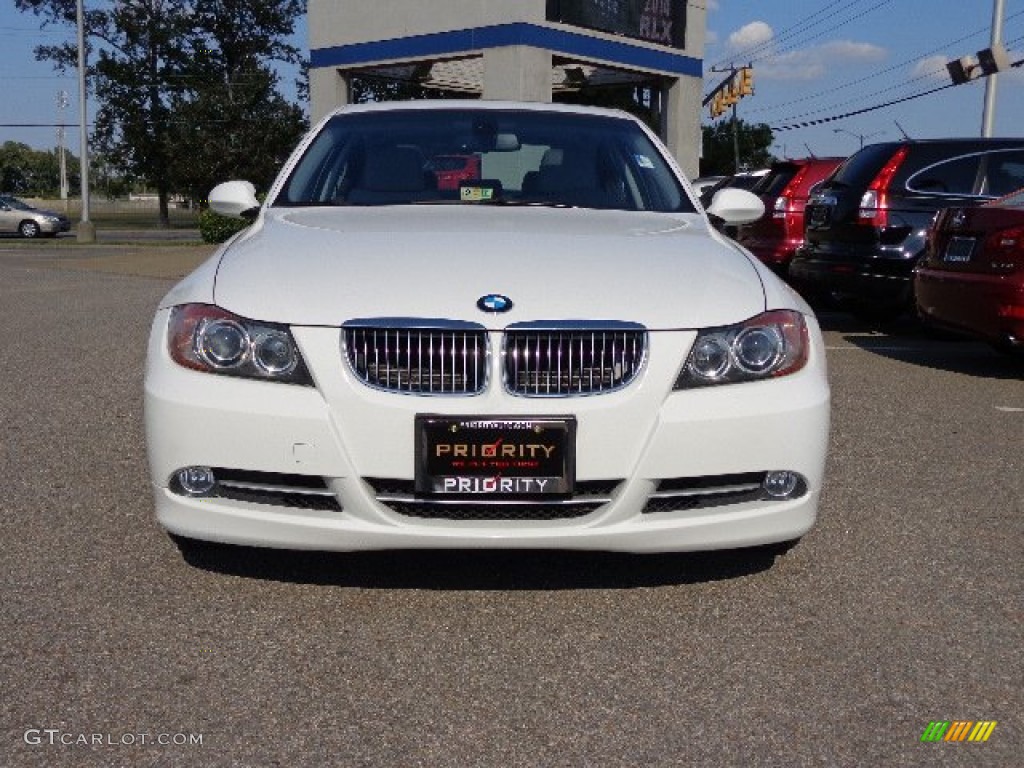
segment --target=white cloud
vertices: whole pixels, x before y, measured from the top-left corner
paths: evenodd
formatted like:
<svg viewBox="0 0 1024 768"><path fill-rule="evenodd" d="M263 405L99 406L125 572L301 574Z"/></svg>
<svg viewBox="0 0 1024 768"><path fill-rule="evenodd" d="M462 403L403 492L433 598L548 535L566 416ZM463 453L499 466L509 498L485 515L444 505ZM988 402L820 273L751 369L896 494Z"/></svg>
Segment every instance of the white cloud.
<svg viewBox="0 0 1024 768"><path fill-rule="evenodd" d="M871 43L857 42L845 40L836 40L820 45L820 51L827 56L835 59L839 62L876 62L883 61L887 55L885 49Z"/></svg>
<svg viewBox="0 0 1024 768"><path fill-rule="evenodd" d="M705 7L708 12L713 12L719 10L719 4L718 0L705 0Z"/></svg>
<svg viewBox="0 0 1024 768"><path fill-rule="evenodd" d="M886 50L873 44L848 41L831 41L821 45L777 54L755 63L755 71L762 77L773 80L806 81L818 79L846 66L884 61L887 55Z"/></svg>
<svg viewBox="0 0 1024 768"><path fill-rule="evenodd" d="M730 35L728 39L728 46L732 51L740 52L761 45L770 41L774 38L774 31L767 23L760 21L755 21L744 26Z"/></svg>

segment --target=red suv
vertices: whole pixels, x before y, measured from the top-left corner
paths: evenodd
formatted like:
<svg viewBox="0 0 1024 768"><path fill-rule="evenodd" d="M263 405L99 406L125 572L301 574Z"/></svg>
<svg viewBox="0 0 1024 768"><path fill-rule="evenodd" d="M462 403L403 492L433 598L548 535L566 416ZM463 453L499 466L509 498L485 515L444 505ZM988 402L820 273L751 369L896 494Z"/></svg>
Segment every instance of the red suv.
<svg viewBox="0 0 1024 768"><path fill-rule="evenodd" d="M750 190L761 198L765 205L765 214L759 220L740 228L736 239L763 262L779 273L784 275L795 252L804 242L804 210L813 187L831 174L846 159L837 157L790 159L773 163L768 173Z"/></svg>

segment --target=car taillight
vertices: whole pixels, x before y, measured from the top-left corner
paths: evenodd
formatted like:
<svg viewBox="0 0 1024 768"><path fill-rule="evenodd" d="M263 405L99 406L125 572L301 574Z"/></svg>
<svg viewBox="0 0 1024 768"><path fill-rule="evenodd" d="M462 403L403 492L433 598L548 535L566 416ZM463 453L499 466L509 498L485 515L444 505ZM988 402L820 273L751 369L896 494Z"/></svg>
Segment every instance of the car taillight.
<svg viewBox="0 0 1024 768"><path fill-rule="evenodd" d="M793 198L808 170L808 166L803 166L787 184L775 201L773 208L773 218L784 218L786 214L792 210Z"/></svg>
<svg viewBox="0 0 1024 768"><path fill-rule="evenodd" d="M858 214L858 222L879 228L884 228L888 225L889 195L889 188L893 178L910 150L904 146L899 149L882 168L871 183L861 198Z"/></svg>
<svg viewBox="0 0 1024 768"><path fill-rule="evenodd" d="M1011 272L1024 266L1024 227L1016 227L995 232L987 237L983 245L983 253L989 258L991 267L994 271Z"/></svg>

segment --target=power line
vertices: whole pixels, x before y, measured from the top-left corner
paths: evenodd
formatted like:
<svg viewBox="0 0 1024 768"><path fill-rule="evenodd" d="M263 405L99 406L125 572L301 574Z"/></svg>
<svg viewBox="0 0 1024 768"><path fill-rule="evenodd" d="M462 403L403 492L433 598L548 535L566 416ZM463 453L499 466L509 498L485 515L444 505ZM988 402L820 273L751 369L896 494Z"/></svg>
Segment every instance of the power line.
<svg viewBox="0 0 1024 768"><path fill-rule="evenodd" d="M842 114L794 124L779 126L771 126L772 132L779 132L814 126L848 118L919 98L956 86L953 82L938 87L901 98L896 99L880 104Z"/></svg>
<svg viewBox="0 0 1024 768"><path fill-rule="evenodd" d="M775 45L781 40L790 39L805 29L816 26L825 20L812 21L816 17L826 13L836 6L852 6L865 0L835 0L829 4L810 14L784 29L767 40L752 45L737 52L732 56L721 60L712 65L713 69L723 66L734 59L745 59Z"/></svg>
<svg viewBox="0 0 1024 768"><path fill-rule="evenodd" d="M933 94L956 86L956 83L948 83L938 87L872 106L842 114L794 124L779 126L769 126L773 132L780 132L823 124L866 113ZM1017 68L1024 66L1024 58L1011 63L1010 67Z"/></svg>
<svg viewBox="0 0 1024 768"><path fill-rule="evenodd" d="M934 49L917 54L906 60L860 78L830 87L829 92L834 93L868 81L921 60L926 57L937 54L949 47L963 42L984 33L988 32L990 27L986 26L971 33L950 41ZM757 114L795 104L818 99L821 95L816 93L811 95L772 105L758 107L753 105L747 110L748 114ZM1007 17L1007 21L1023 15L1024 11L1020 11ZM1010 41L1007 45L1012 45L1022 39Z"/></svg>
<svg viewBox="0 0 1024 768"><path fill-rule="evenodd" d="M870 7L852 15L808 37L798 40L787 46L778 49L779 43L795 38L814 27L832 20L834 16L813 20L838 5L844 6L844 10L850 10L854 5L867 0L844 1L840 0L822 8L767 40L744 49L715 63L714 68L734 60L744 59L753 63L766 60L818 38L867 15L892 2L892 0L880 0Z"/></svg>
<svg viewBox="0 0 1024 768"><path fill-rule="evenodd" d="M789 46L774 50L769 54L753 59L754 62L760 61L764 61L780 54L794 50L799 45L804 45L854 21L860 19L885 5L889 4L893 0L881 0L873 6L865 10L860 13L849 17L818 33Z"/></svg>

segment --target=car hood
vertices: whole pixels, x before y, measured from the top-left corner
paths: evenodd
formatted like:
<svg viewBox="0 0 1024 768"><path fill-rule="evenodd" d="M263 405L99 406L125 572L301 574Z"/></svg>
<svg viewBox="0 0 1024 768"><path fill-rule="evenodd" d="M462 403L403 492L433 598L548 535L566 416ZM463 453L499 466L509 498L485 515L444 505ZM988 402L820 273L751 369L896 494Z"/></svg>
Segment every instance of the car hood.
<svg viewBox="0 0 1024 768"><path fill-rule="evenodd" d="M699 215L520 207L436 205L350 208L268 209L259 222L225 249L216 274L214 303L247 318L298 325L339 325L349 320L388 317L468 320L497 330L515 322L542 320L620 320L640 323L652 330L705 327L733 323L765 311L765 295L757 270L738 248L710 232ZM512 310L500 315L486 314L476 307L479 298L496 293L512 299Z"/></svg>

